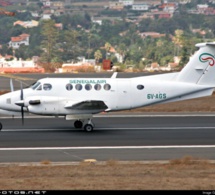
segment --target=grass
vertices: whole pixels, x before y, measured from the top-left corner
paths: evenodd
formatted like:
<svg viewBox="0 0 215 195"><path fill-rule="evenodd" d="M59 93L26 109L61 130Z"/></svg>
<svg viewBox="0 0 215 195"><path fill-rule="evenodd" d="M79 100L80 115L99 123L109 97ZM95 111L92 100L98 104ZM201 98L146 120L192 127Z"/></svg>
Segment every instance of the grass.
<svg viewBox="0 0 215 195"><path fill-rule="evenodd" d="M174 159L166 163L154 163L130 162L122 163L116 160L110 160L103 163L95 162L97 163L91 163L81 162L75 165L69 165L61 166L50 163L45 166L37 166L33 165L25 166L12 165L8 166L0 167L0 189L3 190L52 190L204 190L215 189L215 164L210 162L209 160L199 159L190 156L186 156L180 159Z"/></svg>

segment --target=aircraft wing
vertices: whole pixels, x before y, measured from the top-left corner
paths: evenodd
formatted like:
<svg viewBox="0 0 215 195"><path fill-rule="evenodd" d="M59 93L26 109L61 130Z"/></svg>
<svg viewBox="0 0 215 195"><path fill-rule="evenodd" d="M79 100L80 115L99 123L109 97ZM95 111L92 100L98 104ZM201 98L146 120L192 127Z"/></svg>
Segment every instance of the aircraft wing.
<svg viewBox="0 0 215 195"><path fill-rule="evenodd" d="M106 104L102 101L98 100L85 100L87 101L83 101L74 103L68 103L63 107L67 109L82 110L88 110L99 111L103 111L107 109L108 108Z"/></svg>

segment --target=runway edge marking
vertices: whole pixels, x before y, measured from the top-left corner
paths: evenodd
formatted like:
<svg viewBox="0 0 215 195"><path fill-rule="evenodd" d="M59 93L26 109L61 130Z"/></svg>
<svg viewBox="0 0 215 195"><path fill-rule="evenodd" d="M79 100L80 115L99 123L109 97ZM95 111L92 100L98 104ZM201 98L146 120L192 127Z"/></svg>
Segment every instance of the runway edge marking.
<svg viewBox="0 0 215 195"><path fill-rule="evenodd" d="M168 146L104 146L94 147L96 146L88 147L31 147L9 148L0 148L0 151L7 151L30 150L85 150L94 149L92 150L101 149L172 149L189 148L215 148L215 145L170 145Z"/></svg>

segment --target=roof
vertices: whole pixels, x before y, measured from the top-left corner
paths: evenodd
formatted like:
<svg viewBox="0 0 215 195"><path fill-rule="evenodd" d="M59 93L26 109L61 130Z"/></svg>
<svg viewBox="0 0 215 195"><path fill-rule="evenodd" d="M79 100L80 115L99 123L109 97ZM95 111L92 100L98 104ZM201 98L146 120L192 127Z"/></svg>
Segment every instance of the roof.
<svg viewBox="0 0 215 195"><path fill-rule="evenodd" d="M14 42L19 42L24 40L31 35L27 34L22 34L16 37L11 37L11 41Z"/></svg>
<svg viewBox="0 0 215 195"><path fill-rule="evenodd" d="M24 38L29 37L31 36L29 34L25 34L25 33L18 36L22 37L26 37Z"/></svg>
<svg viewBox="0 0 215 195"><path fill-rule="evenodd" d="M19 37L11 37L11 41L14 42L19 42L23 40L23 38Z"/></svg>
<svg viewBox="0 0 215 195"><path fill-rule="evenodd" d="M179 64L178 63L170 62L167 64L172 68L174 68L178 66Z"/></svg>
<svg viewBox="0 0 215 195"><path fill-rule="evenodd" d="M160 65L156 62L152 62L154 63L151 63L151 68L158 68L159 66Z"/></svg>
<svg viewBox="0 0 215 195"><path fill-rule="evenodd" d="M141 36L145 37L149 36L153 38L157 38L165 36L165 34L161 34L157 32L144 32L139 34L141 34Z"/></svg>
<svg viewBox="0 0 215 195"><path fill-rule="evenodd" d="M14 26L18 24L21 25L23 25L24 22L19 20L13 23Z"/></svg>
<svg viewBox="0 0 215 195"><path fill-rule="evenodd" d="M110 52L115 53L116 51L112 46L109 50Z"/></svg>
<svg viewBox="0 0 215 195"><path fill-rule="evenodd" d="M62 29L63 28L63 24L61 23L57 23L56 22L55 27Z"/></svg>

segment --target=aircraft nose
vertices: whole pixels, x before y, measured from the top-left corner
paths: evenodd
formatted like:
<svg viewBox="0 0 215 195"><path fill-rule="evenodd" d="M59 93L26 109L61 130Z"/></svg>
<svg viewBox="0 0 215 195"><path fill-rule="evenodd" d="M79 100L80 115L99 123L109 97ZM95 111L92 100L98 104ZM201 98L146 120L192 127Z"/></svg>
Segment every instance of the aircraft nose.
<svg viewBox="0 0 215 195"><path fill-rule="evenodd" d="M15 110L14 111L19 109L20 107L16 105L15 106L15 102L19 100L19 94L16 92L9 92L11 93L4 94L0 96L0 109L9 110L13 110L11 111Z"/></svg>
<svg viewBox="0 0 215 195"><path fill-rule="evenodd" d="M9 94L4 94L0 96L0 107L1 109L5 109L9 103L10 105L11 103L11 99Z"/></svg>

